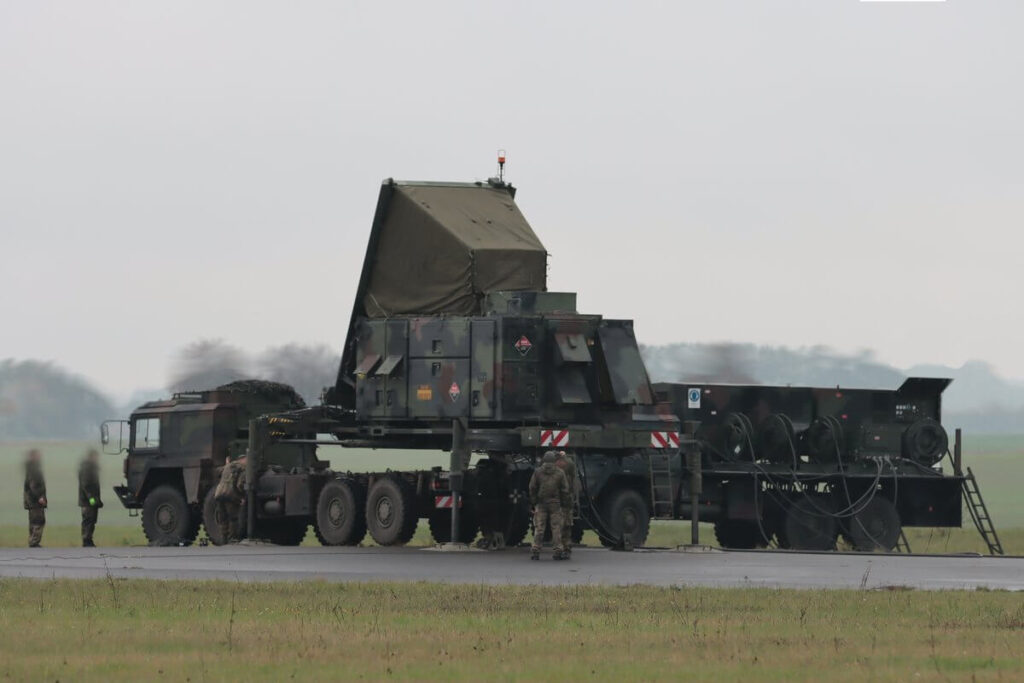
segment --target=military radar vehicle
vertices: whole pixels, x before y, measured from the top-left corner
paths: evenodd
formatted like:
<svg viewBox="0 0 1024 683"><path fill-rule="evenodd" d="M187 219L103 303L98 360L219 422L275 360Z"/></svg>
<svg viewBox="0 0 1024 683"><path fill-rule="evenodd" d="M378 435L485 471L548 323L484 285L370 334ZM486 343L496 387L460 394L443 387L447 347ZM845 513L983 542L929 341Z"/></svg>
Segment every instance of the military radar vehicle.
<svg viewBox="0 0 1024 683"><path fill-rule="evenodd" d="M903 526L960 526L960 494L994 553L1000 547L970 470L962 472L957 438L952 476L938 469L949 439L940 424L940 396L949 380L912 379L895 391L716 385L651 384L630 322L577 311L576 294L547 291L547 251L514 202L516 190L500 177L473 183L384 182L381 187L338 372L319 406L305 407L287 387L243 383L147 404L134 412L127 428L126 483L116 490L125 507L140 510L151 543L190 543L202 521L214 542L219 542L208 498L218 469L231 452L247 452L247 533L283 544L300 542L310 524L324 545L356 545L368 534L382 546L406 543L424 517L436 541L471 541L480 531L516 545L528 531L527 483L538 456L546 449L569 450L577 460L581 506L575 536L592 527L605 545L641 546L646 540L651 519L690 519L695 537L699 520L713 522L722 545L740 548L772 545L800 549L830 549L842 534L859 550L892 549L901 543ZM414 471L349 472L321 457L330 447L343 448L449 451L449 467Z"/></svg>
<svg viewBox="0 0 1024 683"><path fill-rule="evenodd" d="M238 442L220 435L218 425L248 439L249 527L253 536L293 539L281 530L312 523L319 538L326 544L357 544L368 530L376 542L387 545L409 541L418 518L428 518L436 540L470 540L480 530L500 533L508 544L522 540L529 522L525 491L535 457L550 447L572 451L595 482L588 490L587 505L601 511L589 522L610 538L639 546L646 537L650 503L645 456L679 453L681 425L668 404L657 401L636 343L632 322L577 312L575 293L547 292L547 252L514 202L515 189L499 179L474 183L383 182L337 379L318 406L222 402L225 388L142 406L131 418L125 484L117 490L125 506L141 509L147 534L154 543L192 540L215 470ZM326 446L450 450L449 471L336 473L315 453ZM178 446L181 416L199 412L208 427L202 447L186 452ZM156 449L141 436L155 427L167 435ZM471 467L470 453L484 456Z"/></svg>

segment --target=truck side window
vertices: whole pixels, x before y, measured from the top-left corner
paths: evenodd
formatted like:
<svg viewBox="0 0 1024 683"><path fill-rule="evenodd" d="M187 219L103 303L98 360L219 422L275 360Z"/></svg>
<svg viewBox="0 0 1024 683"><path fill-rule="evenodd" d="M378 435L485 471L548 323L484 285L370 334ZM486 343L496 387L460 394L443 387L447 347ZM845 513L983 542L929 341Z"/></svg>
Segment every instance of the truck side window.
<svg viewBox="0 0 1024 683"><path fill-rule="evenodd" d="M134 427L134 434L133 449L154 449L159 448L160 442L160 418L140 418L135 420Z"/></svg>

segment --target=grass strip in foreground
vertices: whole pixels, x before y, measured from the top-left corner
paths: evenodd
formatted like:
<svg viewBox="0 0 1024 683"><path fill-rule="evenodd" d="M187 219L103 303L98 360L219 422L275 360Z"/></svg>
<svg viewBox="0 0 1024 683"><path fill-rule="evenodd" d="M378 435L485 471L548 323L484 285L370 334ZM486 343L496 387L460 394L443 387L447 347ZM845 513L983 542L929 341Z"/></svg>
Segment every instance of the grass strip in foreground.
<svg viewBox="0 0 1024 683"><path fill-rule="evenodd" d="M0 579L0 676L14 680L130 680L319 679L624 679L820 679L823 675L842 680L975 677L1011 680L1024 678L1024 595L1004 592L818 591L628 587L518 587L379 584L176 582L113 579L88 581Z"/></svg>

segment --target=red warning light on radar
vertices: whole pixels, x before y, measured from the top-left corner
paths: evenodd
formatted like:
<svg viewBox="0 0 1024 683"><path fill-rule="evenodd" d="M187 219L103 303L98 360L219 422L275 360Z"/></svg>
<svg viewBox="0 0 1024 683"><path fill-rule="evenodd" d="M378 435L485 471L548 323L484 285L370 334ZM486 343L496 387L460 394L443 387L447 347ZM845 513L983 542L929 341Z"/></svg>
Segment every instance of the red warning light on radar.
<svg viewBox="0 0 1024 683"><path fill-rule="evenodd" d="M504 164L506 160L506 154L505 150L501 149L503 150L498 150L498 160L499 164Z"/></svg>

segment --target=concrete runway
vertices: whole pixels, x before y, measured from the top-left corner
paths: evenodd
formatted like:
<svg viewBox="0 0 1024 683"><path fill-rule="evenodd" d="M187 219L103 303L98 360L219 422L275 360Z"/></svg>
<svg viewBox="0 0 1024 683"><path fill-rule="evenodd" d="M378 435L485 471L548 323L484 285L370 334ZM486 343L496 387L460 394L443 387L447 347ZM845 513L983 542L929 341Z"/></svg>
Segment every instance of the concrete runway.
<svg viewBox="0 0 1024 683"><path fill-rule="evenodd" d="M554 562L548 551L539 562L528 561L528 550L445 552L421 548L285 548L263 544L250 546L169 548L110 548L0 549L0 577L63 578L97 578L106 576L161 579L218 579L236 581L425 581L474 584L565 585L627 585L863 589L903 586L921 589L991 589L1024 590L1024 558L775 552L689 552L662 550L618 552L594 548L577 548L569 562Z"/></svg>

